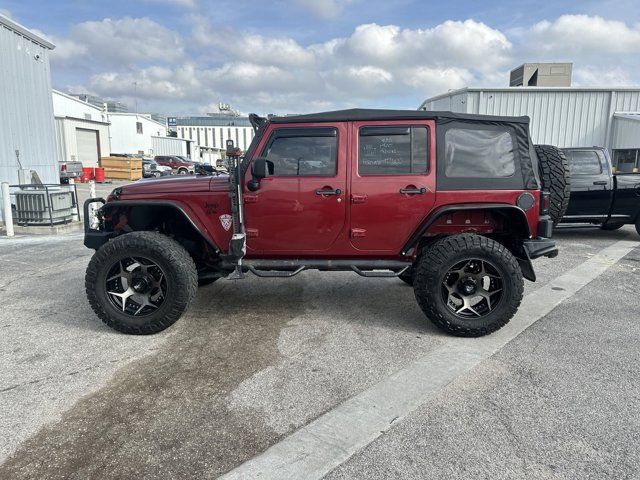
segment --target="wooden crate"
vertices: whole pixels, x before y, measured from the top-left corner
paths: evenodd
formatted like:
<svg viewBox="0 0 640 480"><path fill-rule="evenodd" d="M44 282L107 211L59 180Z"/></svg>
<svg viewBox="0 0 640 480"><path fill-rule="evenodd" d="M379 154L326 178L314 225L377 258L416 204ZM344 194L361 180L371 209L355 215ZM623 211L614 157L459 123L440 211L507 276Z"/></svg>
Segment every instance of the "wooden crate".
<svg viewBox="0 0 640 480"><path fill-rule="evenodd" d="M119 169L129 169L131 170L142 169L142 158L122 157L103 157L100 161L100 166L106 169L110 168Z"/></svg>
<svg viewBox="0 0 640 480"><path fill-rule="evenodd" d="M115 179L122 180L139 180L142 176L142 169L110 168L105 168L105 178L115 180Z"/></svg>

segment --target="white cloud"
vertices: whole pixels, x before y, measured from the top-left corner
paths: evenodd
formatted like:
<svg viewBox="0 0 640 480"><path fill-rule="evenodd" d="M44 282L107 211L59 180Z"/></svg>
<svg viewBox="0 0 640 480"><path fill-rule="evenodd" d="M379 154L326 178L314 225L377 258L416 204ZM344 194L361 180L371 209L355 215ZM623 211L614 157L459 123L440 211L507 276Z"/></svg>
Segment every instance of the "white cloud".
<svg viewBox="0 0 640 480"><path fill-rule="evenodd" d="M476 20L446 21L432 27L411 29L392 25L365 24L355 27L349 35L306 46L287 35L268 36L211 25L205 16L191 13L186 17L192 28L188 39L147 18L107 19L75 25L67 38L53 38L59 49L54 55L54 66L64 65L84 76L87 90L132 103L134 85L137 81L137 97L150 109L176 113L199 112L220 101L229 102L243 111L274 112L299 112L355 106L417 107L425 97L466 86L507 86L509 69L527 61L566 60L574 62L574 84L579 85L630 85L640 79L640 27L584 15L567 15L506 33ZM323 8L341 8L345 3L327 2Z"/></svg>
<svg viewBox="0 0 640 480"><path fill-rule="evenodd" d="M552 22L545 20L534 25L531 29L531 35L532 47L541 49L546 52L553 52L560 51L566 55L581 55L596 56L608 53L619 54L638 54L640 50L640 24L630 28L624 22L608 20L598 16L576 15L564 15Z"/></svg>
<svg viewBox="0 0 640 480"><path fill-rule="evenodd" d="M163 63L170 63L181 59L184 55L184 47L181 37L176 33L154 21L147 18L137 18L126 17L119 19L106 18L101 21L89 21L78 24L73 27L68 38L56 37L51 38L57 47L52 56L53 63L58 61L63 65L68 66L75 63L85 68L89 65L98 68L117 66L121 68L151 61Z"/></svg>
<svg viewBox="0 0 640 480"><path fill-rule="evenodd" d="M572 84L576 86L632 86L634 84L627 70L620 67L607 68L603 68L595 66L573 68ZM634 83L637 85L637 81Z"/></svg>

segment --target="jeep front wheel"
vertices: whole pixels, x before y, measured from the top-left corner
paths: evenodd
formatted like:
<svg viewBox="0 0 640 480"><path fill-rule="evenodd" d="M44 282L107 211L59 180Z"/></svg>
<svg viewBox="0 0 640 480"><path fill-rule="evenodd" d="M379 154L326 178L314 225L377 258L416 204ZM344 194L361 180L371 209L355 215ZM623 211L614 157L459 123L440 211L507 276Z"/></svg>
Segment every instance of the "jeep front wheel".
<svg viewBox="0 0 640 480"><path fill-rule="evenodd" d="M190 255L178 242L157 232L131 232L109 241L94 254L87 268L85 280L85 288L90 305L98 317L111 328L129 334L152 334L162 331L177 321L189 305L195 296L197 288L197 274L195 265Z"/></svg>
<svg viewBox="0 0 640 480"><path fill-rule="evenodd" d="M439 328L453 335L467 337L483 336L499 329L511 319L517 310L522 298L524 286L522 273L518 262L508 249L489 238L472 234L462 234L447 237L436 242L421 256L417 263L414 278L414 292L419 305L428 318Z"/></svg>

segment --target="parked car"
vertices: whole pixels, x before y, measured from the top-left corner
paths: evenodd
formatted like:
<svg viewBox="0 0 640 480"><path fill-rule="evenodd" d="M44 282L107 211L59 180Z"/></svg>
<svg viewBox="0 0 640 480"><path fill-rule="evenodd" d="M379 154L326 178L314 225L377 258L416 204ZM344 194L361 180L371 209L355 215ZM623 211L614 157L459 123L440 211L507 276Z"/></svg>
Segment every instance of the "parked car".
<svg viewBox="0 0 640 480"><path fill-rule="evenodd" d="M191 161L186 160L179 156L155 156L154 159L159 165L170 167L174 172L174 173L183 175L187 174L191 174L195 173L195 167Z"/></svg>
<svg viewBox="0 0 640 480"><path fill-rule="evenodd" d="M589 223L598 225L605 230L616 230L627 224L633 224L640 235L640 173L613 173L611 158L607 149L599 147L585 147L564 149L571 171L571 192L567 210L561 221L563 224L580 223Z"/></svg>
<svg viewBox="0 0 640 480"><path fill-rule="evenodd" d="M143 159L142 164L143 173L143 177L148 178L155 177L157 178L163 176L171 175L173 170L169 167L159 165L153 160L147 159Z"/></svg>
<svg viewBox="0 0 640 480"><path fill-rule="evenodd" d="M249 116L256 134L242 161L231 144L226 153L231 157L230 176L173 178L162 182L140 182L116 188L107 199L89 199L103 204L98 211L99 227L85 230L85 246L96 250L88 266L85 283L89 302L100 319L116 330L133 334L149 334L161 331L177 321L196 295L197 287L221 278L242 279L248 271L259 277L293 277L305 269L350 271L365 277L397 277L412 286L420 308L436 326L453 335L474 337L488 334L504 326L516 312L523 296L523 278L536 281L531 259L557 256L558 249L551 238L553 221L548 212L549 194L541 189L536 170L537 160L529 137L529 117L497 117L439 112L358 109L297 116L264 118Z"/></svg>
<svg viewBox="0 0 640 480"><path fill-rule="evenodd" d="M64 184L68 184L70 178L76 179L81 177L83 172L83 164L78 161L63 161L59 163L60 183Z"/></svg>

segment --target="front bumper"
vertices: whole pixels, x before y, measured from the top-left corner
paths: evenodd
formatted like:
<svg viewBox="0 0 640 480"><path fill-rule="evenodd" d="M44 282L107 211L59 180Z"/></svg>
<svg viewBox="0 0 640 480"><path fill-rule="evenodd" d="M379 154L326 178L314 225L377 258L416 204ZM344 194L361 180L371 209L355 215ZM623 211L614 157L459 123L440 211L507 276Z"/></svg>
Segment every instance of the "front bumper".
<svg viewBox="0 0 640 480"><path fill-rule="evenodd" d="M102 198L89 198L84 203L83 210L84 232L85 230L84 245L88 248L95 250L97 250L113 236L112 232L106 232L91 227L91 219L89 213L89 208L90 204L99 202L104 205L107 202Z"/></svg>

